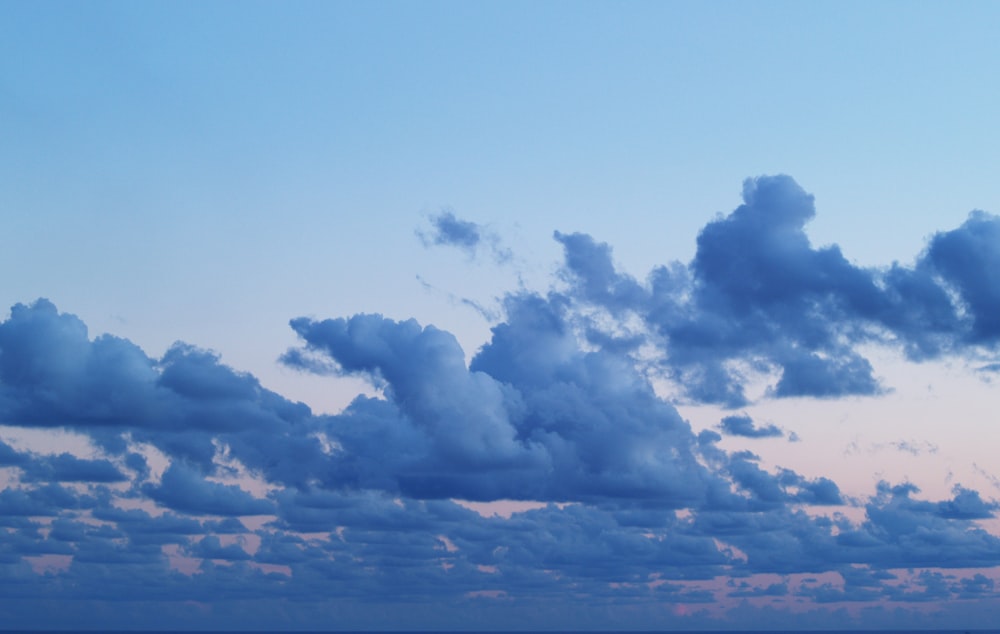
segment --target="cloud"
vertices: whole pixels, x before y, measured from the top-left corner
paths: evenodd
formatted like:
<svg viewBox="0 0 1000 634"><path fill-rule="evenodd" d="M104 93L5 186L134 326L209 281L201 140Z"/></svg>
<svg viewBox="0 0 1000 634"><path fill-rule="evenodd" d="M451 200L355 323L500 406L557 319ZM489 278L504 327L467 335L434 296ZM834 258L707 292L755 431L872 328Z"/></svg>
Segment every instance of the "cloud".
<svg viewBox="0 0 1000 634"><path fill-rule="evenodd" d="M1000 508L996 502L985 502L976 491L957 486L954 490L955 496L952 500L938 502L938 516L950 519L960 519L967 520L991 518L995 516L994 511Z"/></svg>
<svg viewBox="0 0 1000 634"><path fill-rule="evenodd" d="M477 224L471 222L458 219L452 211L445 211L435 216L430 216L433 232L429 238L430 244L441 245L450 245L473 251L482 239L480 228Z"/></svg>
<svg viewBox="0 0 1000 634"><path fill-rule="evenodd" d="M431 227L429 231L417 230L416 234L425 247L436 246L450 246L458 248L466 252L469 257L474 257L481 247L488 249L494 260L498 263L504 263L510 260L512 256L510 250L502 247L499 236L495 232L484 226L470 221L460 219L451 211L443 211L437 214L429 216Z"/></svg>
<svg viewBox="0 0 1000 634"><path fill-rule="evenodd" d="M563 319L559 303L532 294L508 298L508 320L494 329L492 339L466 368L464 354L451 334L412 322L396 322L373 314L326 321L294 320L291 324L307 344L306 354L326 353L345 373L362 373L385 386L386 401L356 400L343 415L331 419L327 430L354 456L373 454L370 433L357 434L354 429L381 429L379 465L359 464L347 480L356 482L364 474L397 483L400 491L418 497L456 497L472 500L511 499L559 501L636 498L671 507L682 507L708 495L712 486L723 490L697 462L691 430L671 406L656 397L648 383L614 355L581 351ZM299 354L284 357L293 366Z"/></svg>
<svg viewBox="0 0 1000 634"><path fill-rule="evenodd" d="M777 583L771 584L765 587L756 587L746 582L741 582L735 589L727 593L727 596L732 597L746 598L753 597L781 597L785 596L790 592L787 583Z"/></svg>
<svg viewBox="0 0 1000 634"><path fill-rule="evenodd" d="M108 459L92 460L86 460L78 458L68 453L62 453L58 455L24 460L24 478L39 481L64 482L122 482L127 480L126 476L113 464Z"/></svg>
<svg viewBox="0 0 1000 634"><path fill-rule="evenodd" d="M151 499L171 509L187 513L232 516L265 515L274 512L272 504L264 500L256 499L235 485L225 485L205 480L200 474L176 461L164 473L159 486L148 484L142 490Z"/></svg>
<svg viewBox="0 0 1000 634"><path fill-rule="evenodd" d="M964 336L967 341L974 344L995 344L1000 336L1000 242L1000 218L981 211L974 211L958 229L934 234L921 262L931 267L943 277L948 285L958 291L962 301L966 319L971 323L965 326Z"/></svg>
<svg viewBox="0 0 1000 634"><path fill-rule="evenodd" d="M756 426L752 418L746 415L738 416L727 416L722 419L719 426L724 433L731 435L752 438L783 437L784 433L781 429L773 425Z"/></svg>
<svg viewBox="0 0 1000 634"><path fill-rule="evenodd" d="M241 546L236 543L223 546L217 536L209 535L199 541L188 549L188 554L194 557L205 559L232 561L246 561L252 558Z"/></svg>
<svg viewBox="0 0 1000 634"><path fill-rule="evenodd" d="M734 621L683 618L662 609L739 610L733 605L783 601L916 603L956 599L993 601L993 582L981 569L1000 565L1000 539L983 528L998 504L972 489L957 486L945 500L924 500L912 485L881 483L869 499L849 500L832 478L799 473L729 446L786 433L743 414L723 416L717 428L697 432L652 385L669 378L687 399L736 407L748 401L751 383L768 383L759 398L877 396L886 390L861 350L870 342L894 345L915 360L960 353L976 356L995 347L994 287L971 272L996 263L998 219L976 212L957 230L934 235L912 267L860 268L833 246L813 247L804 230L815 214L813 198L788 177L762 177L745 183L742 205L703 228L691 263L664 263L642 282L616 269L612 248L584 234L554 233L566 254L559 282L547 292L518 291L503 298L503 316L470 360L453 334L431 325L372 314L290 320L299 343L281 357L285 365L316 374L362 376L377 389L335 415L320 415L263 387L254 376L228 367L211 351L178 342L157 359L117 336L89 337L85 323L46 300L16 305L0 326L0 423L15 436L18 428L68 430L90 441L86 451L40 454L0 440L0 525L6 536L0 549L0 615L18 612L11 602L54 600L186 614L186 602L205 602L221 613L235 605L250 606L234 623L252 626L263 607L300 615L315 609L355 615L342 623L370 625L391 606L429 606L425 623L442 623L434 612L476 618L502 604L536 612L538 623L561 622L553 614L622 614L620 606L634 606L636 625L732 625ZM476 250L485 238L480 226L441 214L430 242ZM506 516L478 514L466 502L505 503L536 502ZM795 581L806 573L822 579L814 584Z"/></svg>
<svg viewBox="0 0 1000 634"><path fill-rule="evenodd" d="M26 462L29 460L29 456L17 451L8 444L0 440L0 466L11 466L21 464Z"/></svg>

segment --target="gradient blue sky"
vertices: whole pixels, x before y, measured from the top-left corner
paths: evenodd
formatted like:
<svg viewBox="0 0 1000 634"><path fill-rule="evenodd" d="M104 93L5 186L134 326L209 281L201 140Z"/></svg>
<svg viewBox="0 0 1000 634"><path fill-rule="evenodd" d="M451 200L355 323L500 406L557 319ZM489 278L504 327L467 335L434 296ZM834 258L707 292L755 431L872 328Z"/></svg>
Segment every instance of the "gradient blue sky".
<svg viewBox="0 0 1000 634"><path fill-rule="evenodd" d="M995 443L1000 297L1000 84L1000 6L986 2L338 3L4 2L0 16L0 287L0 416L0 622L13 627L464 628L988 627L1000 606L1000 478Z"/></svg>

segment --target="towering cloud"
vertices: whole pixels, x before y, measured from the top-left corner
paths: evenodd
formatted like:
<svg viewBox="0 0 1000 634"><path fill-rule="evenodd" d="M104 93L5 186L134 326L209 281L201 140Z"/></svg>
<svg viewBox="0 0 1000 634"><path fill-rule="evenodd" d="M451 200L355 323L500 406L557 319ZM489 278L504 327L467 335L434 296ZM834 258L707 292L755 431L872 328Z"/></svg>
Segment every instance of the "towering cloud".
<svg viewBox="0 0 1000 634"><path fill-rule="evenodd" d="M498 235L487 227L476 223L458 218L453 211L443 211L429 217L431 227L429 231L421 230L416 231L417 236L426 247L435 246L449 246L464 250L469 257L475 257L481 248L486 248L496 262L501 263L508 261L512 255L509 249L502 247Z"/></svg>

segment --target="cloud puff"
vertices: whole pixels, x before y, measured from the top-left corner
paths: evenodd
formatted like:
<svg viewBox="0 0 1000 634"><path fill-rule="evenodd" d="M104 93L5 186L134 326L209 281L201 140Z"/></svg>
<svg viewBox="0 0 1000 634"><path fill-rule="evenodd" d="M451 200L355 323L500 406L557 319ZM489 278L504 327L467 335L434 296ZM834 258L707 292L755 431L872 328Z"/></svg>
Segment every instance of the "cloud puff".
<svg viewBox="0 0 1000 634"><path fill-rule="evenodd" d="M719 428L725 433L731 435L752 438L782 437L784 433L781 429L774 425L757 426L751 417L744 415L734 416L725 416L720 422Z"/></svg>
<svg viewBox="0 0 1000 634"><path fill-rule="evenodd" d="M106 459L92 460L84 460L68 453L62 453L58 455L30 458L26 458L21 462L25 479L39 481L64 482L99 482L110 483L127 481L126 477L113 463Z"/></svg>
<svg viewBox="0 0 1000 634"><path fill-rule="evenodd" d="M389 477L404 493L421 497L456 497L473 500L508 499L566 501L592 499L641 499L677 508L707 497L714 486L722 489L697 462L692 432L672 407L657 398L647 383L617 356L580 350L564 319L559 304L534 295L514 296L507 301L508 320L494 329L493 337L466 368L464 353L450 334L412 322L396 322L372 314L327 321L293 320L292 325L308 345L308 354L325 353L346 373L362 373L385 386L386 401L357 400L344 414L331 420L326 430L348 449L346 460L372 452L368 433L359 437L356 427L381 429L382 456L378 465L358 465L353 480L365 473ZM285 356L286 362L294 364L303 354Z"/></svg>
<svg viewBox="0 0 1000 634"><path fill-rule="evenodd" d="M417 236L426 247L435 246L450 246L458 248L464 251L471 257L475 256L481 247L487 248L495 261L501 263L509 261L512 256L510 250L502 247L499 236L495 232L484 226L476 223L458 218L452 211L443 211L438 214L429 216L431 227L429 231L417 230Z"/></svg>
<svg viewBox="0 0 1000 634"><path fill-rule="evenodd" d="M466 249L474 249L479 243L481 239L480 227L474 223L458 219L453 212L446 211L430 218L434 232L430 237L431 243L439 245L451 245Z"/></svg>
<svg viewBox="0 0 1000 634"><path fill-rule="evenodd" d="M931 240L922 262L936 271L959 293L970 323L966 325L965 338L972 343L995 344L1000 335L1000 252L1000 218L981 211L974 211L958 229L935 234Z"/></svg>
<svg viewBox="0 0 1000 634"><path fill-rule="evenodd" d="M603 308L612 316L637 315L646 327L643 340L659 347L668 371L692 399L739 408L747 402L746 384L753 375L776 375L768 396L833 398L848 395L878 395L885 389L874 375L870 362L853 346L872 341L898 345L913 359L924 359L969 348L996 346L998 293L990 272L997 269L1000 250L1000 218L977 211L958 229L934 235L913 268L895 264L884 270L858 267L848 261L836 245L814 248L805 232L805 226L815 215L814 199L787 175L746 180L743 190L743 205L705 226L698 237L696 255L689 264L672 263L653 269L645 285L614 269L610 248L583 234L555 235L565 250L565 277L570 284L567 294L575 303Z"/></svg>
<svg viewBox="0 0 1000 634"><path fill-rule="evenodd" d="M235 485L226 485L206 480L196 471L185 466L179 462L173 462L164 473L159 485L147 485L143 487L143 492L156 502L174 510L186 513L231 516L267 515L273 512L273 505L267 501L256 499Z"/></svg>

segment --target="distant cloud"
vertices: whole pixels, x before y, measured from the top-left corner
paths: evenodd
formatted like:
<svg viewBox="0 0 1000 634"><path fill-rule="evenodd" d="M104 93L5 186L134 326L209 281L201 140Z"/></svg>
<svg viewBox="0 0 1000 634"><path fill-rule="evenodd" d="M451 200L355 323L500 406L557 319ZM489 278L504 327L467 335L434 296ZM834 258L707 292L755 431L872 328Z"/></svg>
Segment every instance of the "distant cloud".
<svg viewBox="0 0 1000 634"><path fill-rule="evenodd" d="M736 587L732 591L727 592L727 596L744 598L749 597L765 597L774 596L778 597L785 596L790 592L787 583L776 583L763 587L754 586L746 582L742 582L738 585L730 583Z"/></svg>
<svg viewBox="0 0 1000 634"><path fill-rule="evenodd" d="M446 211L430 218L433 232L428 238L429 243L437 245L449 245L472 251L479 245L482 239L482 233L478 224L458 219L452 211Z"/></svg>
<svg viewBox="0 0 1000 634"><path fill-rule="evenodd" d="M901 440L897 441L871 443L866 450L870 455L887 450L892 450L916 456L927 454L934 454L938 452L938 447L934 444L926 441L906 440ZM863 449L858 445L857 441L852 441L848 447L844 454L859 454Z"/></svg>
<svg viewBox="0 0 1000 634"><path fill-rule="evenodd" d="M752 438L783 437L784 433L781 429L774 425L757 426L751 417L744 415L739 416L728 416L723 418L720 422L720 429L725 433L731 435Z"/></svg>
<svg viewBox="0 0 1000 634"><path fill-rule="evenodd" d="M749 402L744 390L752 375L776 375L768 396L833 398L849 395L879 395L887 388L874 376L871 364L854 346L872 341L899 346L910 358L918 360L980 348L995 349L1000 337L1000 293L982 272L1000 269L1000 218L977 211L957 230L935 234L913 269L894 264L887 269L866 269L851 264L836 245L814 249L803 229L815 215L814 200L787 175L746 180L743 191L744 205L705 226L698 237L696 255L690 264L673 263L653 269L645 285L614 269L610 248L583 234L555 235L564 248L568 300L604 309L611 315L636 314L647 327L647 339L659 348L671 375L691 399L737 408Z"/></svg>
<svg viewBox="0 0 1000 634"><path fill-rule="evenodd" d="M416 234L425 247L436 246L450 246L458 248L466 252L471 257L475 257L479 253L481 248L486 249L494 260L499 263L510 261L512 254L509 249L502 247L499 236L494 232L485 226L458 218L454 212L446 210L428 217L431 226L429 230L417 229Z"/></svg>

